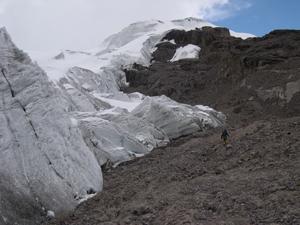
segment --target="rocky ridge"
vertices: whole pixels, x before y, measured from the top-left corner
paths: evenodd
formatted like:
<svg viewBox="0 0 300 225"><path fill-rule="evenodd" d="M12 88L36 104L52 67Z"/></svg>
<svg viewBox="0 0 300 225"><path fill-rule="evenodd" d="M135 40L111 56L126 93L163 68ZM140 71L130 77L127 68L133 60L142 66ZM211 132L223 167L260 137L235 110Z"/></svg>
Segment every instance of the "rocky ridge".
<svg viewBox="0 0 300 225"><path fill-rule="evenodd" d="M148 95L157 95L164 94L180 102L192 104L203 103L233 114L238 118L240 112L247 113L249 119L256 116L269 114L274 115L290 116L299 114L299 102L300 88L299 83L300 79L299 74L299 30L278 30L270 33L261 38L251 38L244 40L236 38L230 36L228 29L224 28L213 28L207 27L197 30L187 31L173 30L166 35L163 40L168 40L157 45L157 49L153 54L152 65L148 68L136 65L136 69L126 71L126 76L130 86L127 91L139 91ZM189 44L193 44L201 48L199 59L191 60L183 60L171 63L170 61L178 48ZM174 43L169 42L174 39Z"/></svg>

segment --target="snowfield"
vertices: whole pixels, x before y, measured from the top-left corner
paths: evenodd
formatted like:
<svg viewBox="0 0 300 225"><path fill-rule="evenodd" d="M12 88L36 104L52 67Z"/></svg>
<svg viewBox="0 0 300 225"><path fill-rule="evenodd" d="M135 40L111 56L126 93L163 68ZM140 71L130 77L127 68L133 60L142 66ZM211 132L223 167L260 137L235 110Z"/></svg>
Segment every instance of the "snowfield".
<svg viewBox="0 0 300 225"><path fill-rule="evenodd" d="M0 201L0 224L1 218L21 224L30 224L42 214L60 215L60 213L71 210L78 204L102 189L102 178L101 167L105 164L116 166L120 163L146 154L156 147L164 146L172 139L210 127L222 126L226 118L223 114L205 106L191 106L178 103L165 96L148 97L139 93L125 94L119 89L128 85L122 69L136 63L148 66L155 46L170 29L188 30L214 25L198 19L188 18L188 19L165 22L154 20L132 24L118 33L107 38L100 47L86 51L65 50L57 54L49 53L29 52L35 63L14 45L5 29L0 29L0 92L2 96L0 103ZM196 57L200 49L193 46L187 46L175 52L174 61L185 58ZM16 209L13 202L20 201L21 209ZM13 190L12 195L6 195L7 190ZM23 214L31 215L27 218L22 218Z"/></svg>

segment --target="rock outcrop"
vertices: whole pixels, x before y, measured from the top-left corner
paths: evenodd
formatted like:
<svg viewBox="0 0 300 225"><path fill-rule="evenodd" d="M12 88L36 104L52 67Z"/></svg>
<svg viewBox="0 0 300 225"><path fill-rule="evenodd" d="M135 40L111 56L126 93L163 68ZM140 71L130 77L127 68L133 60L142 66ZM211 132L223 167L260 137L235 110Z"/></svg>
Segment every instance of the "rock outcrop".
<svg viewBox="0 0 300 225"><path fill-rule="evenodd" d="M190 31L174 30L169 32L157 46L157 50L153 54L152 64L149 68L135 65L132 70L125 70L130 87L124 90L129 92L136 91L152 96L163 94L179 102L194 104L200 103L222 110L226 109L231 118L240 118L241 113L250 119L262 115L279 115L284 116L299 115L300 63L300 30L278 30L259 38L251 38L244 40L230 36L230 32L225 28L215 28L203 27L202 30L198 29ZM186 59L174 62L170 62L177 49L188 44L196 45L200 47L199 59Z"/></svg>

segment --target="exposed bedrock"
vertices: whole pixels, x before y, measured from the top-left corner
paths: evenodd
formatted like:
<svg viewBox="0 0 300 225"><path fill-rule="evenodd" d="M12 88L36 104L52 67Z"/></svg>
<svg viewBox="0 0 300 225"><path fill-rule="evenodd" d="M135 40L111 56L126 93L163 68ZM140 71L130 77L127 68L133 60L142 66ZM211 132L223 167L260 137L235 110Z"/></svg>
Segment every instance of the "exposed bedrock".
<svg viewBox="0 0 300 225"><path fill-rule="evenodd" d="M209 105L230 115L230 119L243 117L247 121L262 115L275 115L286 116L299 115L300 90L300 30L276 30L260 38L249 38L244 40L230 36L227 28L213 28L205 27L201 30L186 31L176 30L170 31L157 46L157 50L153 54L152 64L149 68L136 65L130 70L125 70L127 80L131 85L125 90L129 92L136 91L152 96L164 94L179 102L191 104L200 104ZM177 48L191 44L201 47L198 59L185 59L174 62L170 62Z"/></svg>

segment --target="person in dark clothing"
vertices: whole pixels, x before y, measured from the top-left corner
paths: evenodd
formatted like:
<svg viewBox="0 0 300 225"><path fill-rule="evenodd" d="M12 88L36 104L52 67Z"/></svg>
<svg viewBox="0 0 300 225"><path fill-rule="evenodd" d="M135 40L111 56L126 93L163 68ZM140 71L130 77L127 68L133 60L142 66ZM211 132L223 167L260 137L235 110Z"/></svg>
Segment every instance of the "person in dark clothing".
<svg viewBox="0 0 300 225"><path fill-rule="evenodd" d="M229 134L226 128L225 128L222 133L221 138L224 142L224 145L227 145L228 141Z"/></svg>

